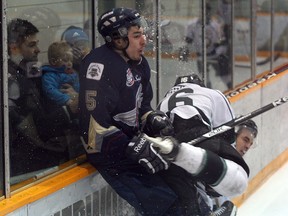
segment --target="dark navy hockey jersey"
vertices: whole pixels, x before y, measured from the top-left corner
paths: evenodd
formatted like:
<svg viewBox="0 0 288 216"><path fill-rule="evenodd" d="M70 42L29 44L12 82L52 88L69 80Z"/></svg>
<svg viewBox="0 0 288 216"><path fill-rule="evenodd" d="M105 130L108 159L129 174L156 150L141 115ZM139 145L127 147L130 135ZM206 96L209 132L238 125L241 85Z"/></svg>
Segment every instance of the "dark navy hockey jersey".
<svg viewBox="0 0 288 216"><path fill-rule="evenodd" d="M140 120L141 116L152 109L150 103L153 96L150 80L150 67L144 56L140 62L127 62L117 53L105 45L91 51L83 60L81 68L80 81L80 93L79 97L80 119L80 128L85 148L88 153L92 153L101 152L105 154L110 154L114 153L121 154L132 137L137 134L140 126Z"/></svg>

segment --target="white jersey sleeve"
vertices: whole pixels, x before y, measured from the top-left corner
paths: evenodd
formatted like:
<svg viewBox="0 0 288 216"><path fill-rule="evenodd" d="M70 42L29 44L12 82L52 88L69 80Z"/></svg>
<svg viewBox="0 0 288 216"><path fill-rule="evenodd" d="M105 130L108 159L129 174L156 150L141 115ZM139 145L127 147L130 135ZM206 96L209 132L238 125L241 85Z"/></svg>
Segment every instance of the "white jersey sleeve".
<svg viewBox="0 0 288 216"><path fill-rule="evenodd" d="M229 102L223 93L219 91L199 86L200 85L189 83L185 83L173 87L166 95L159 105L158 108L162 111L170 115L172 121L175 114L184 119L189 119L196 115L200 116L205 124L210 126L212 129L221 125L233 119L234 117L234 113L231 106Z"/></svg>

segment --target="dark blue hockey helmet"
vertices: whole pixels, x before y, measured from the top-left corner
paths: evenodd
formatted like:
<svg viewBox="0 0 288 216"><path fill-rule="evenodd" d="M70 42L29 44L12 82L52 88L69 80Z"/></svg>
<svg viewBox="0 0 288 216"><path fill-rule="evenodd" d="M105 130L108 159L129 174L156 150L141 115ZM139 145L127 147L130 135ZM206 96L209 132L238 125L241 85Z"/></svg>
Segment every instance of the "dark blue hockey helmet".
<svg viewBox="0 0 288 216"><path fill-rule="evenodd" d="M142 27L146 29L148 25L144 18L140 16L139 12L133 9L120 7L122 8L115 8L106 12L100 16L97 25L98 31L102 36L105 40L107 42L112 42L113 39L126 38L127 38L128 34L128 29L132 26L137 26Z"/></svg>
<svg viewBox="0 0 288 216"><path fill-rule="evenodd" d="M204 83L197 74L194 73L190 75L181 76L177 77L177 78L174 85L175 86L182 83L192 83L197 84L203 87L205 87Z"/></svg>

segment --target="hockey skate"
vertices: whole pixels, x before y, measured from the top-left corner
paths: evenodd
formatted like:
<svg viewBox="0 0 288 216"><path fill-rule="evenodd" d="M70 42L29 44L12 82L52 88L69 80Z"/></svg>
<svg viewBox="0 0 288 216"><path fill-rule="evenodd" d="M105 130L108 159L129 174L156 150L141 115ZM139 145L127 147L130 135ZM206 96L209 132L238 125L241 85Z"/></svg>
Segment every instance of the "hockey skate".
<svg viewBox="0 0 288 216"><path fill-rule="evenodd" d="M220 207L210 214L209 216L236 216L237 211L237 207L230 201L226 201L220 206L222 207Z"/></svg>

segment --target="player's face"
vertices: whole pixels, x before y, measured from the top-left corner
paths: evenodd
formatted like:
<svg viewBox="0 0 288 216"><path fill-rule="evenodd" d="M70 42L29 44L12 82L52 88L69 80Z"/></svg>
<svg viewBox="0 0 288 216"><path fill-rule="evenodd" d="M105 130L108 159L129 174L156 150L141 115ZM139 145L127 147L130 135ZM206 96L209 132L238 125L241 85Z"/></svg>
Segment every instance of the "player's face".
<svg viewBox="0 0 288 216"><path fill-rule="evenodd" d="M146 45L146 37L144 34L144 29L141 27L133 26L129 29L128 33L129 45L127 49L126 48L126 52L130 58L131 59L136 61L141 59L141 55L144 53L144 49Z"/></svg>
<svg viewBox="0 0 288 216"><path fill-rule="evenodd" d="M238 135L236 139L236 149L241 155L242 156L248 151L253 144L254 140L254 137L250 130L248 129L243 128L239 134Z"/></svg>
<svg viewBox="0 0 288 216"><path fill-rule="evenodd" d="M27 37L23 43L19 47L21 55L22 55L24 60L28 62L33 61L38 61L38 55L40 51L39 47L38 46L39 41L37 37L37 34L35 34Z"/></svg>

